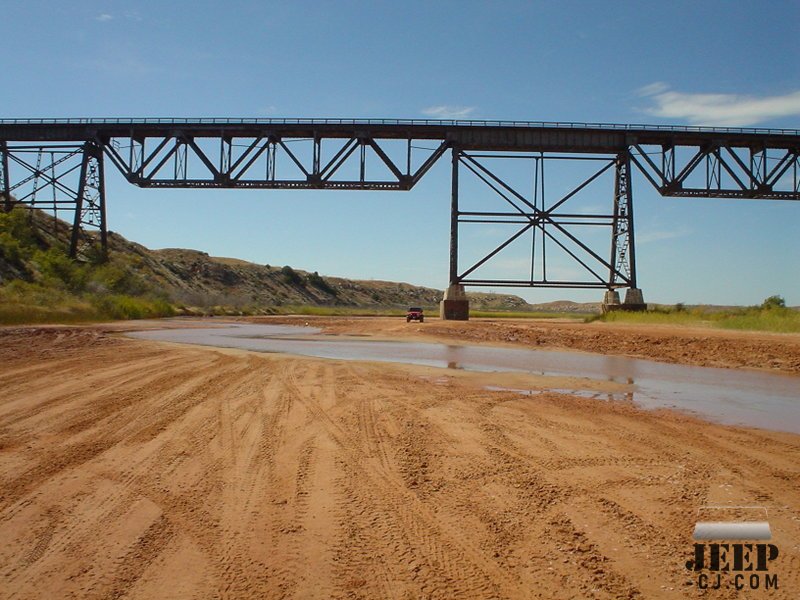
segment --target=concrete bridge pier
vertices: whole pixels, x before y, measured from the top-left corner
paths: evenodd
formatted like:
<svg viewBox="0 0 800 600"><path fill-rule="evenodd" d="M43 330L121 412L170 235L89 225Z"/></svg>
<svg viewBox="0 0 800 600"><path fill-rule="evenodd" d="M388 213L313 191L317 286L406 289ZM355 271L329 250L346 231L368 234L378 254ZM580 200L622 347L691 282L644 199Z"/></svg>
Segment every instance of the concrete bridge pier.
<svg viewBox="0 0 800 600"><path fill-rule="evenodd" d="M465 321L469 319L469 301L465 292L464 286L460 284L451 284L444 293L444 297L440 304L440 318L443 320L460 320Z"/></svg>
<svg viewBox="0 0 800 600"><path fill-rule="evenodd" d="M644 300L642 290L638 288L632 287L626 291L625 298L623 305L628 310L646 310L647 306Z"/></svg>
<svg viewBox="0 0 800 600"><path fill-rule="evenodd" d="M642 290L638 288L632 287L626 290L624 302L620 302L620 295L618 291L614 290L606 290L601 307L603 313L619 310L630 311L643 311L647 309L647 305L644 301Z"/></svg>

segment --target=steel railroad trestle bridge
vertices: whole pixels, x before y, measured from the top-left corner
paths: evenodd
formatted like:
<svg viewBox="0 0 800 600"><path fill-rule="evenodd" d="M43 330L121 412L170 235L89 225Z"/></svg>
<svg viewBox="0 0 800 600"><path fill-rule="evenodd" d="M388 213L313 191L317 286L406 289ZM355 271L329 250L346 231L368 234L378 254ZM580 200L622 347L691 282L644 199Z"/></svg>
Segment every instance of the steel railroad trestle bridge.
<svg viewBox="0 0 800 600"><path fill-rule="evenodd" d="M590 288L605 289L604 306L637 309L646 306L636 278L632 178L635 170L663 196L745 199L800 200L800 130L503 121L175 118L141 119L0 119L0 201L7 212L17 205L65 214L73 222L70 253L77 258L93 243L107 252L105 165L109 162L131 183L141 187L354 190L411 190L441 157L449 153L452 167L449 286L441 307L443 318L468 319L468 305L463 286ZM513 233L465 269L459 266L459 229L466 224L512 227ZM524 277L500 279L481 276L482 267L531 233L530 269ZM592 161L592 170L566 192L545 197L544 166L555 161ZM609 209L570 210L569 201L605 174L614 178L613 189L608 190ZM525 158L533 165L533 185L524 190L509 181L500 165L517 158ZM490 211L485 203L469 211L460 198L465 174L503 209ZM575 263L582 277L555 278L548 271L548 247ZM608 254L596 251L582 234L588 226L606 228L610 241ZM623 303L617 290L627 289Z"/></svg>

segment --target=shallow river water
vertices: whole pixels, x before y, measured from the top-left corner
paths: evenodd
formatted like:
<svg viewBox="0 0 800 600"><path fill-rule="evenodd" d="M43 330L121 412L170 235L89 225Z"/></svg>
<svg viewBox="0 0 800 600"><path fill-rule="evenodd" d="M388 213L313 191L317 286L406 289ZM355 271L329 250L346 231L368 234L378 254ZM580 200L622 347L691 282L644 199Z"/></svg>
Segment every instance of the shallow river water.
<svg viewBox="0 0 800 600"><path fill-rule="evenodd" d="M632 384L633 393L626 396L645 408L664 407L690 411L713 421L800 433L800 376L669 364L639 359L588 353L539 350L516 348L358 339L354 337L321 335L318 329L306 327L248 324L222 324L216 327L167 329L127 333L134 338L336 359L395 362L479 371L509 371L596 379Z"/></svg>

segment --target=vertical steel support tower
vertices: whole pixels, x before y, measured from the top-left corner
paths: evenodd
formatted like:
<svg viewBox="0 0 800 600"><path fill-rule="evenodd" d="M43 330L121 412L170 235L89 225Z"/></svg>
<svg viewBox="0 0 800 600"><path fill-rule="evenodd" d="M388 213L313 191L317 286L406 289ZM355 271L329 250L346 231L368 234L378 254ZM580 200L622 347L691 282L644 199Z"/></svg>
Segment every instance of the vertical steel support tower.
<svg viewBox="0 0 800 600"><path fill-rule="evenodd" d="M85 235L84 227L91 227L99 230L101 258L106 258L108 249L108 237L106 219L103 150L101 146L93 142L86 142L83 147L83 153L80 172L79 186L75 202L75 212L70 247L70 256L75 258L86 251L86 244L90 245L95 241L90 239Z"/></svg>
<svg viewBox="0 0 800 600"><path fill-rule="evenodd" d="M0 195L2 195L2 200L4 211L9 212L13 206L10 190L10 178L8 166L8 154L7 143L4 141L0 141Z"/></svg>
<svg viewBox="0 0 800 600"><path fill-rule="evenodd" d="M451 178L451 214L449 280L448 287L440 304L440 318L448 320L469 320L469 303L458 273L458 249L459 207L459 167L461 150L454 144L451 150L452 173Z"/></svg>
<svg viewBox="0 0 800 600"><path fill-rule="evenodd" d="M459 152L457 148L453 146L452 151L451 201L450 242L449 283L450 286L458 284L458 248L459 206L459 187L458 183L459 163Z"/></svg>
<svg viewBox="0 0 800 600"><path fill-rule="evenodd" d="M631 165L630 152L626 151L617 155L615 166L615 182L610 263L612 267L609 272L609 286L604 299L604 310L613 310L621 305L617 289L622 282L628 286L623 306L628 310L646 310L643 295L637 284L636 273L634 224L632 184L631 183Z"/></svg>

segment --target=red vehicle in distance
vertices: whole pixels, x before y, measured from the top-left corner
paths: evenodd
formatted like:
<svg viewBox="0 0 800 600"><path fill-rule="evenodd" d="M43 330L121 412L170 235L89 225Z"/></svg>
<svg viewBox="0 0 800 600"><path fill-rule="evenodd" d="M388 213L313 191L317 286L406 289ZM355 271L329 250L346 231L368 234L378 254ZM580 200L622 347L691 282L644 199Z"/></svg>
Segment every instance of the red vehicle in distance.
<svg viewBox="0 0 800 600"><path fill-rule="evenodd" d="M410 307L407 312L406 318L408 322L415 321L419 321L420 323L424 322L424 318L423 309L419 307Z"/></svg>

